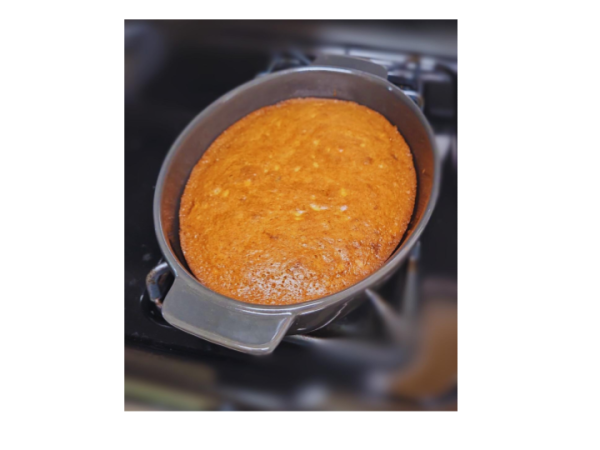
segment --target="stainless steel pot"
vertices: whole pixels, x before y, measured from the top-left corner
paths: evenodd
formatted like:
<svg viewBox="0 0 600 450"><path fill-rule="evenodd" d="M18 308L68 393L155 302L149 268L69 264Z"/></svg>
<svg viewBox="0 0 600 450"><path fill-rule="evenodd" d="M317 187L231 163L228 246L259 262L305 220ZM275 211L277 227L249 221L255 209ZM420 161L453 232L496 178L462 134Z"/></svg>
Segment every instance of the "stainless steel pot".
<svg viewBox="0 0 600 450"><path fill-rule="evenodd" d="M241 352L258 355L271 353L286 334L306 333L324 326L347 313L365 299L367 289L376 288L389 278L400 266L418 240L432 213L437 195L440 176L440 162L431 128L421 111L403 91L387 81L385 69L374 64L349 58L320 58L315 65L278 72L249 82L224 95L199 114L180 135L168 153L158 177L154 201L154 215L155 229L162 252L175 277L174 281L162 305L162 314L165 320L175 327L209 341ZM216 137L231 125L254 110L288 99L299 97L321 97L351 100L379 112L398 128L412 150L417 176L417 199L411 223L399 247L381 268L366 278L345 290L320 299L287 306L265 306L241 302L221 295L202 285L191 273L183 256L179 240L179 212L180 198L192 169Z"/></svg>

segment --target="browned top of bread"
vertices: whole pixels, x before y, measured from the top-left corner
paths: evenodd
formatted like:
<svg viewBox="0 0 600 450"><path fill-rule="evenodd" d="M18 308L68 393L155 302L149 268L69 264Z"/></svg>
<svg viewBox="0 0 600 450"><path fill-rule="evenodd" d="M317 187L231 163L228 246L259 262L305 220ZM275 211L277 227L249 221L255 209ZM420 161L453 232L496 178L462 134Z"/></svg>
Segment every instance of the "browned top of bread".
<svg viewBox="0 0 600 450"><path fill-rule="evenodd" d="M416 177L411 153L402 136L382 115L366 107L347 101L308 98L290 100L255 111L234 124L217 138L193 169L182 197L180 212L180 235L183 252L190 268L199 281L212 290L240 301L264 304L291 304L319 298L343 290L364 278L383 265L400 241L410 221L416 196Z"/></svg>

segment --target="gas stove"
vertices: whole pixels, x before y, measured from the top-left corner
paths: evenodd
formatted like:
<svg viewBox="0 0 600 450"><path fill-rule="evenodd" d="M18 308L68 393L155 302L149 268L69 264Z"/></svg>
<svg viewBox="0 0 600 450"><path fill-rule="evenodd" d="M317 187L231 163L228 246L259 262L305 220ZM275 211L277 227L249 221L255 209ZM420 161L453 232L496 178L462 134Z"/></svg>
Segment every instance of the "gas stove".
<svg viewBox="0 0 600 450"><path fill-rule="evenodd" d="M144 23L126 24L125 171L125 367L126 403L129 409L343 409L347 410L456 409L456 351L457 241L456 61L451 58L357 47L301 46L275 51L206 45L175 45L165 40L158 27ZM179 133L202 109L228 91L253 78L284 69L309 64L319 54L343 54L368 59L386 67L389 80L401 87L422 107L435 132L443 159L442 185L439 200L430 223L403 268L379 290L369 292L369 300L350 314L311 334L286 337L272 355L261 357L248 356L204 341L173 328L163 320L155 302L168 289L171 277L168 271L159 271L164 265L155 235L152 214L154 187L163 158ZM153 280L148 290L146 284L148 273Z"/></svg>

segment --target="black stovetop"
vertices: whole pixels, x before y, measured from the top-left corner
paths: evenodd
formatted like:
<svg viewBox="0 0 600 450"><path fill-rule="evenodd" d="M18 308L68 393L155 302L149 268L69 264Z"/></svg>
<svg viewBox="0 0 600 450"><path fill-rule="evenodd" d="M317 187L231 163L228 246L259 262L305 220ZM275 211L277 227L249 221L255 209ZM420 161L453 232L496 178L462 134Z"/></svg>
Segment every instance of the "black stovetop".
<svg viewBox="0 0 600 450"><path fill-rule="evenodd" d="M362 370L370 366L341 358L336 360L308 350L297 342L283 342L273 355L261 358L252 357L219 347L168 326L148 299L145 287L145 278L149 271L162 260L154 230L152 207L155 183L164 157L177 136L200 111L226 92L268 70L277 70L301 64L312 55L301 56L296 52L275 55L255 50L230 48L226 50L204 46L168 45L153 29L141 27L131 32L132 38L126 41L125 162L125 330L126 357L134 352L136 362L144 354L171 356L202 364L218 377L220 386L228 386L229 392L240 386L270 392L297 390L309 380L335 379L336 386L351 385L354 393ZM425 98L425 113L437 134L443 135L442 144L451 148L444 159L440 196L433 216L421 239L419 274L420 296L428 289L456 301L457 255L457 176L455 147L456 133L456 66L439 66L418 82L407 75L406 66L395 65L391 69L390 81L419 90ZM377 340L378 319L372 304L365 304L345 318L316 333L317 337L348 336L356 340ZM402 270L379 293L391 303L392 308L400 309L407 270ZM149 372L126 359L126 374L136 374L138 378ZM268 410L282 407L265 405Z"/></svg>

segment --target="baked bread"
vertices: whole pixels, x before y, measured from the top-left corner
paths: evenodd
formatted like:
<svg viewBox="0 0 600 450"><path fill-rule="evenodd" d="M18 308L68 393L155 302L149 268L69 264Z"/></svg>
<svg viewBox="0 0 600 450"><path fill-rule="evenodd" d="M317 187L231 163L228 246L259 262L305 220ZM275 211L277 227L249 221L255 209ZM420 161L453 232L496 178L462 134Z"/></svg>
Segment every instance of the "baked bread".
<svg viewBox="0 0 600 450"><path fill-rule="evenodd" d="M306 98L289 100L257 110L235 123L216 139L193 169L181 200L180 215L180 241L188 265L199 281L212 290L234 299L253 303L275 305L293 304L319 298L348 288L381 267L399 243L410 221L416 197L416 176L410 149L396 128L377 112L352 102L329 99Z"/></svg>

